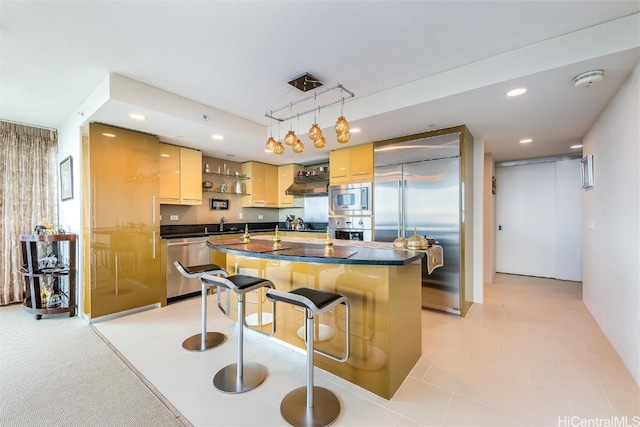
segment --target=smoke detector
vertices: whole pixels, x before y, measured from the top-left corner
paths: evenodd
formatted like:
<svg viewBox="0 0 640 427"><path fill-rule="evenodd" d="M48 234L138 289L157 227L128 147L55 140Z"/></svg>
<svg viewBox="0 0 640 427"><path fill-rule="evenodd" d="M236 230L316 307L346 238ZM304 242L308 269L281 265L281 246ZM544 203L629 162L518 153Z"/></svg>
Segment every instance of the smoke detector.
<svg viewBox="0 0 640 427"><path fill-rule="evenodd" d="M600 82L604 79L604 70L593 70L591 71L585 72L576 76L573 80L575 87L589 87Z"/></svg>

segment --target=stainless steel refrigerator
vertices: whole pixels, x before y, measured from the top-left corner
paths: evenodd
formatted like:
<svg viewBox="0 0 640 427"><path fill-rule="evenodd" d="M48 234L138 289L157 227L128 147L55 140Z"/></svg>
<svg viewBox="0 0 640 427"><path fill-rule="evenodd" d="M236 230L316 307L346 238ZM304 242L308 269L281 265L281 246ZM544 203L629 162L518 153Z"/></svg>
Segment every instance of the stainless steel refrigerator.
<svg viewBox="0 0 640 427"><path fill-rule="evenodd" d="M460 275L461 187L460 139L458 134L453 134L375 147L375 167L373 207L374 211L374 241L390 242L401 236L408 238L416 232L420 235L434 237L443 248L444 266L436 269L429 276L423 259L422 290L422 307L460 314Z"/></svg>

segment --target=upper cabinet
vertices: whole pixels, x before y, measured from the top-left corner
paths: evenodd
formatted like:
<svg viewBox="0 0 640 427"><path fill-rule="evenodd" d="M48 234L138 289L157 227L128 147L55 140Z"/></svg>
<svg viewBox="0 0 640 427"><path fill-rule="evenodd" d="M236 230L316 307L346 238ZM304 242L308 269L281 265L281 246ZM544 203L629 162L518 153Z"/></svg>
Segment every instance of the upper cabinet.
<svg viewBox="0 0 640 427"><path fill-rule="evenodd" d="M160 204L188 205L202 205L202 175L201 171L202 167L202 154L200 151L177 146L164 143L160 143L160 150L159 163L160 171L159 175L160 189Z"/></svg>
<svg viewBox="0 0 640 427"><path fill-rule="evenodd" d="M330 185L335 185L362 182L372 182L374 174L373 149L373 144L369 143L348 148L331 151L329 160L330 166Z"/></svg>
<svg viewBox="0 0 640 427"><path fill-rule="evenodd" d="M246 191L248 194L242 197L242 207L257 207L278 208L278 170L277 166L256 162L247 162L242 164L242 174L251 178L246 185Z"/></svg>
<svg viewBox="0 0 640 427"><path fill-rule="evenodd" d="M303 199L299 197L295 197L292 195L287 195L286 191L294 182L295 176L297 176L299 171L304 170L303 166L296 164L290 164L286 165L278 166L278 207L280 208L303 207Z"/></svg>

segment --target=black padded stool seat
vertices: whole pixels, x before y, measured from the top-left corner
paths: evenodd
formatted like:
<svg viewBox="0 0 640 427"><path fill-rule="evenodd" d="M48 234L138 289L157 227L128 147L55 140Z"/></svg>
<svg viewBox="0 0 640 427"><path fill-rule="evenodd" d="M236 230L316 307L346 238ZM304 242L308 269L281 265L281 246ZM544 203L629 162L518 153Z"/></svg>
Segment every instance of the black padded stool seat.
<svg viewBox="0 0 640 427"><path fill-rule="evenodd" d="M207 288L213 284L205 283L202 277L204 274L213 275L228 276L227 271L215 264L209 264L193 266L184 266L178 261L174 261L174 265L183 276L190 278L199 278L201 283L201 304L202 318L201 333L192 336L183 341L182 345L186 350L195 351L204 351L216 347L221 344L226 340L226 335L219 332L207 332Z"/></svg>
<svg viewBox="0 0 640 427"><path fill-rule="evenodd" d="M349 358L350 340L349 300L341 294L309 288L301 287L288 292L270 289L266 293L267 300L287 303L305 308L305 339L307 346L307 385L293 390L284 397L280 406L281 415L288 424L294 426L328 426L336 420L340 412L340 403L337 397L332 391L314 385L313 371L314 367L313 356L315 352L339 362L344 362ZM346 305L345 354L342 358L314 349L314 321L315 315L325 313L339 304Z"/></svg>
<svg viewBox="0 0 640 427"><path fill-rule="evenodd" d="M222 392L231 393L242 393L250 390L261 384L267 376L267 370L263 365L254 362L244 363L243 358L243 337L245 313L244 294L262 287L275 288L272 282L263 278L245 275L236 275L225 277L218 277L206 274L200 279L207 283L228 289L236 293L238 302L237 317L237 362L226 366L217 372L213 379L214 386ZM272 325L271 337L275 332L275 325ZM275 303L273 303L273 311L275 319Z"/></svg>
<svg viewBox="0 0 640 427"><path fill-rule="evenodd" d="M333 307L338 299L344 298L341 294L309 288L303 288L305 287L295 289L289 292L270 292L269 294L273 300L288 303L311 310L316 314L321 314L328 306Z"/></svg>

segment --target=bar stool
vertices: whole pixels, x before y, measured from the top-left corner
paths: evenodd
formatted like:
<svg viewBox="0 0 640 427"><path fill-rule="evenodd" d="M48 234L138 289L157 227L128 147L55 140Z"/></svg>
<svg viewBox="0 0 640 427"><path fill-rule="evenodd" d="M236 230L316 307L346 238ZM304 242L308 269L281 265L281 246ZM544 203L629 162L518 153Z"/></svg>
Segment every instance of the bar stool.
<svg viewBox="0 0 640 427"><path fill-rule="evenodd" d="M334 393L327 389L313 385L314 351L338 362L345 362L349 358L350 348L349 303L347 298L341 294L303 287L287 292L280 291L273 289L266 290L266 298L274 302L279 301L305 308L306 318L307 368L307 385L296 389L287 394L283 399L280 406L281 414L286 422L293 426L327 426L334 422L340 413L340 402ZM344 304L346 308L345 356L341 358L314 348L314 316L328 311L339 304Z"/></svg>
<svg viewBox="0 0 640 427"><path fill-rule="evenodd" d="M213 379L214 386L222 392L231 393L243 393L256 387L263 382L267 374L266 368L262 365L254 362L244 363L243 358L243 340L245 309L245 294L262 287L275 288L272 282L266 279L245 275L234 275L226 277L218 277L204 273L201 280L210 284L225 288L236 293L238 302L237 325L237 362L226 366L216 373ZM275 335L275 322L273 322L270 336ZM272 307L275 319L275 302Z"/></svg>
<svg viewBox="0 0 640 427"><path fill-rule="evenodd" d="M207 290L212 284L205 282L202 278L204 274L213 275L228 276L228 272L215 264L210 264L194 266L184 266L178 261L174 261L174 265L183 276L190 278L196 278L200 279L201 285L201 294L202 304L201 302L202 320L201 333L192 336L183 341L182 345L186 350L195 351L204 351L216 347L221 344L226 340L226 336L219 332L207 332ZM224 313L220 304L220 290L218 290L218 305Z"/></svg>

